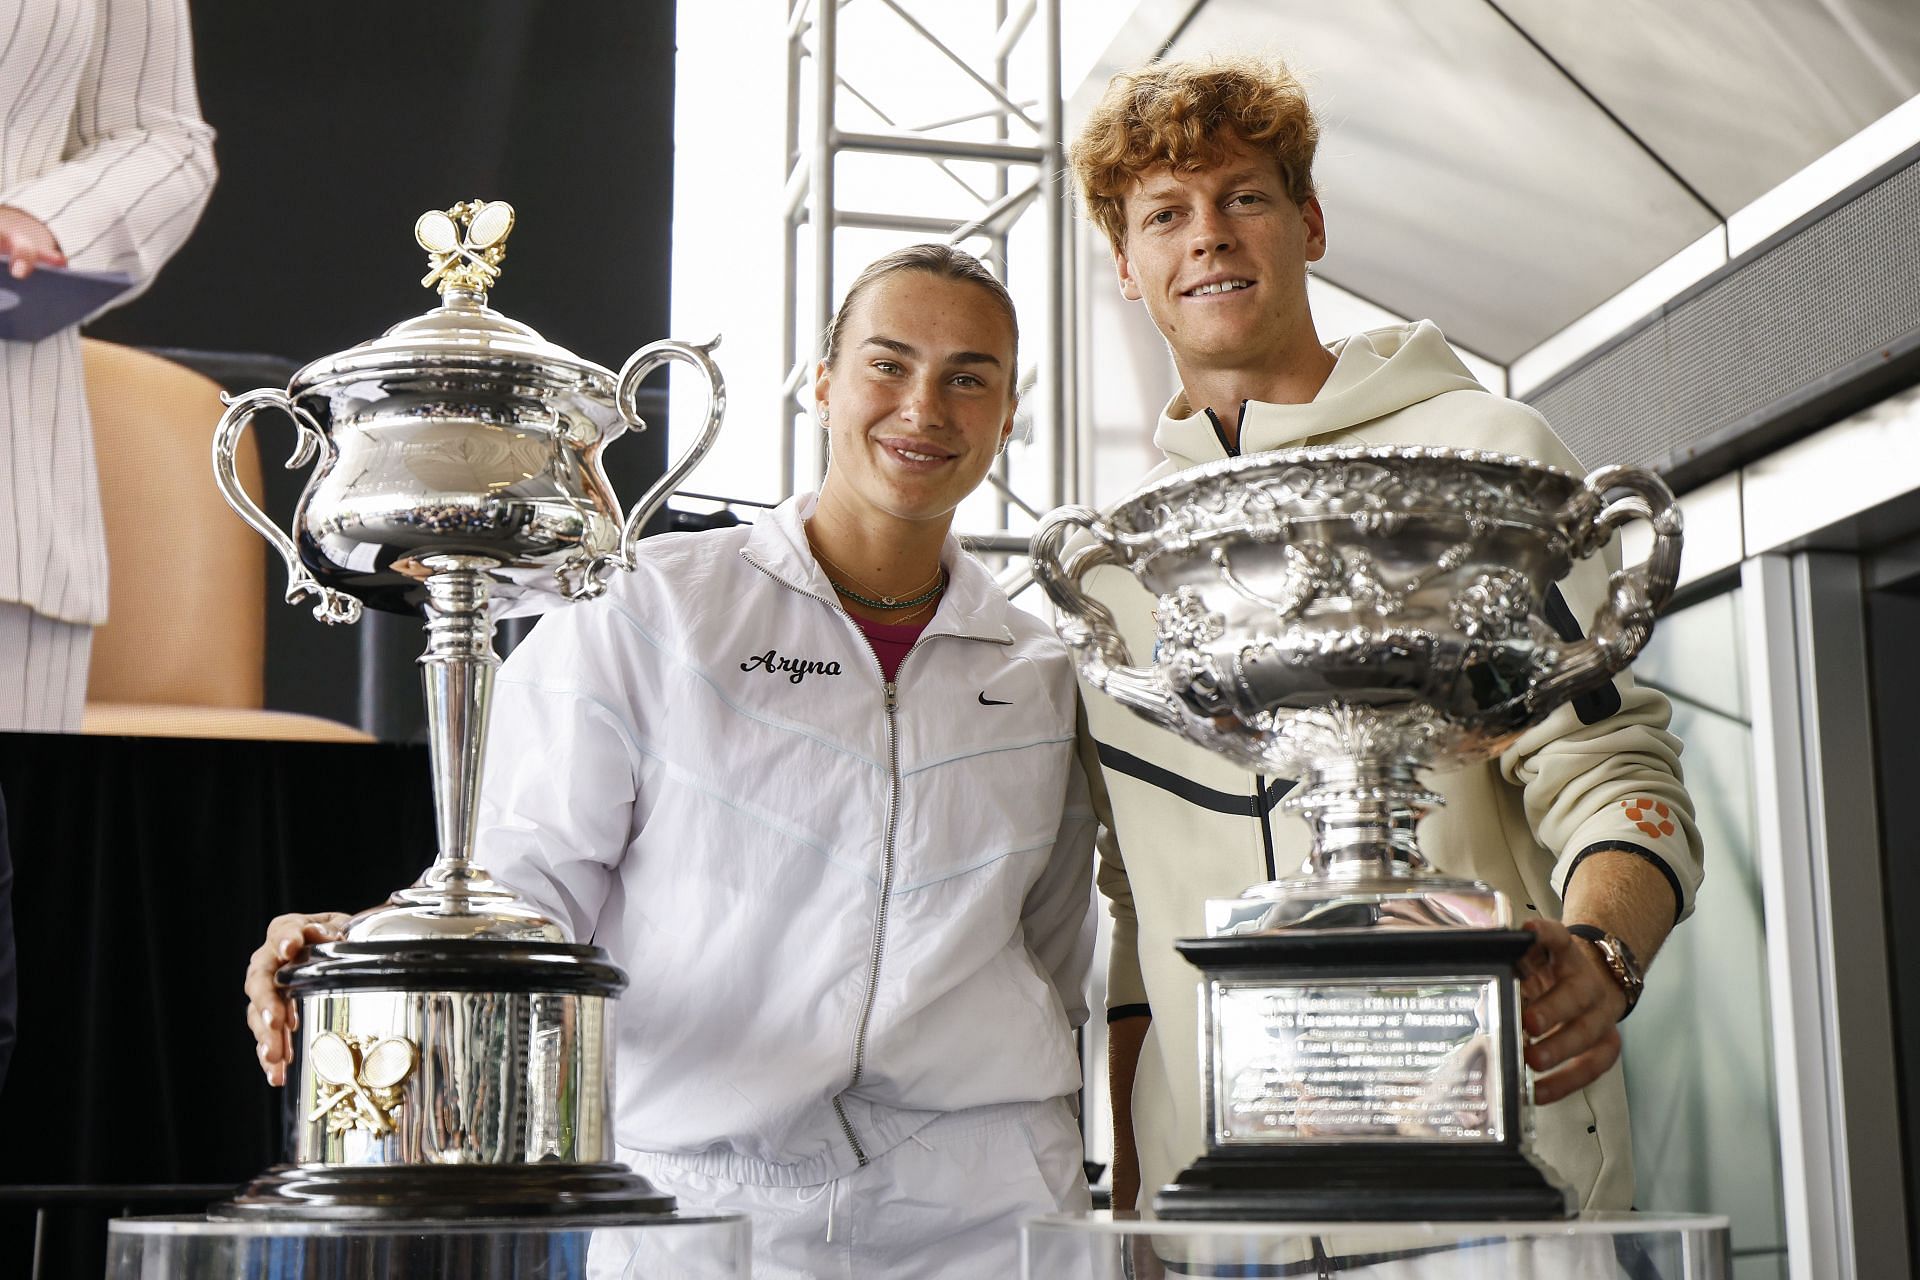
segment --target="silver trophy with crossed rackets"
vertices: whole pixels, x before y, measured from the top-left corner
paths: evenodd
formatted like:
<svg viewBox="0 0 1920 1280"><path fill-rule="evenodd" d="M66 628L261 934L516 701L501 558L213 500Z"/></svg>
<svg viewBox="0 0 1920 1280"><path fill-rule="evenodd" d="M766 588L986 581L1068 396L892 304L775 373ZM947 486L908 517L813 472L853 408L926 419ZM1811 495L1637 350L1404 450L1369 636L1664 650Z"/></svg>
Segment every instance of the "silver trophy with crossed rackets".
<svg viewBox="0 0 1920 1280"><path fill-rule="evenodd" d="M365 605L425 619L424 676L439 852L419 881L348 923L344 941L317 946L278 976L298 1005L295 1152L219 1212L237 1216L414 1217L453 1214L628 1213L671 1210L672 1200L615 1160L611 1127L614 1000L627 980L599 948L573 944L564 927L491 879L472 859L495 656L491 642L497 618L595 598L613 573L631 568L643 526L711 447L724 413L724 384L706 346L659 340L636 351L617 374L557 346L489 306L515 213L504 201L471 201L422 215L415 228L440 305L371 340L303 367L285 389L257 389L232 400L216 431L212 461L223 495L286 561L289 602L312 596L319 620L354 623ZM693 366L710 391L699 437L630 511L623 512L602 468L602 451L626 431L646 429L636 406L641 379L670 360ZM286 532L241 488L233 460L241 432L267 410L291 418L300 434L292 465L315 464Z"/></svg>

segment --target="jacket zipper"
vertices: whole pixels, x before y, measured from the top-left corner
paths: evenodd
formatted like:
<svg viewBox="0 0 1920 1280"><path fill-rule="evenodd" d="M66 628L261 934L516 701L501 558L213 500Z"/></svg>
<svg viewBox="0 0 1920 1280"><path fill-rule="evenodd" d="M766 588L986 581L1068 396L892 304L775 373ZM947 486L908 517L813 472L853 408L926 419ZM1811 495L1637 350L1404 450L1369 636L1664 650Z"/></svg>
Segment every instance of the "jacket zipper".
<svg viewBox="0 0 1920 1280"><path fill-rule="evenodd" d="M888 748L888 799L883 841L883 861L882 880L866 990L855 1036L853 1069L846 1090L834 1099L835 1111L860 1164L864 1166L867 1160L843 1107L843 1095L858 1085L863 1076L866 1041L875 1002L885 943L895 866L895 843L900 788L897 755L897 680L899 671L917 647L917 643L902 658L893 682L883 682Z"/></svg>
<svg viewBox="0 0 1920 1280"><path fill-rule="evenodd" d="M902 657L893 681L888 681L879 657L862 631L860 637L882 677L887 738L888 799L884 830L882 879L866 987L855 1035L853 1068L848 1084L833 1100L833 1109L843 1133L861 1168L870 1162L842 1105L845 1093L856 1087L862 1078L867 1035L876 998L885 940L895 868L895 842L900 788L897 746L898 675L925 640L922 636ZM842 606L788 583L750 557L742 557L780 586L827 605L859 629Z"/></svg>
<svg viewBox="0 0 1920 1280"><path fill-rule="evenodd" d="M1204 411L1212 426L1217 439L1228 458L1241 456L1240 443L1244 429L1244 420L1249 401L1242 400L1236 426L1236 434L1233 441L1229 442L1223 423L1212 408L1208 407Z"/></svg>

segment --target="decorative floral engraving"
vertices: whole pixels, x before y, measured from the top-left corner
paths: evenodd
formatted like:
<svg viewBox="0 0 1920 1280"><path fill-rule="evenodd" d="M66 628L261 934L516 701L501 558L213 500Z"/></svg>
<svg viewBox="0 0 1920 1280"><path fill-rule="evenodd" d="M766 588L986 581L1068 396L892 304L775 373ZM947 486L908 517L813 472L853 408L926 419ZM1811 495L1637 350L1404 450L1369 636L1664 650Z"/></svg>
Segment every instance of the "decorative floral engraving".
<svg viewBox="0 0 1920 1280"><path fill-rule="evenodd" d="M1225 634L1224 616L1208 609L1200 593L1192 586L1183 586L1170 596L1162 597L1156 615L1158 644L1161 649L1188 650L1198 649Z"/></svg>
<svg viewBox="0 0 1920 1280"><path fill-rule="evenodd" d="M1453 628L1469 639L1492 642L1522 640L1531 637L1532 590L1524 575L1510 569L1496 569L1479 575L1453 595L1448 604L1449 616Z"/></svg>

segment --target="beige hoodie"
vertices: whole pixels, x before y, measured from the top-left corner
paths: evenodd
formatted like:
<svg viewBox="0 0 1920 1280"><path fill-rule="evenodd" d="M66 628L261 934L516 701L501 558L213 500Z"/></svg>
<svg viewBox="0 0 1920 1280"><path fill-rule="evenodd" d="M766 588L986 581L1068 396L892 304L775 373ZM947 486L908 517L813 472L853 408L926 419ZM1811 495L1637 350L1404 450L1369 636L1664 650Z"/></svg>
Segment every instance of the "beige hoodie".
<svg viewBox="0 0 1920 1280"><path fill-rule="evenodd" d="M1097 753L1111 818L1098 875L1115 923L1109 985L1109 1018L1151 1012L1153 1023L1138 1064L1132 1110L1145 1202L1205 1150L1198 1059L1197 972L1175 952L1175 939L1204 935L1203 904L1300 867L1307 853L1307 825L1275 807L1290 783L1256 777L1084 687L1088 731L1082 751ZM1664 696L1620 676L1617 709L1606 690L1561 707L1496 760L1427 779L1447 802L1421 825L1422 848L1442 871L1481 879L1510 896L1523 918L1558 915L1565 877L1582 850L1630 844L1664 870L1676 890L1676 921L1691 910L1702 858ZM1239 440L1242 453L1318 445L1435 445L1513 453L1580 473L1584 470L1533 409L1481 389L1429 321L1358 334L1333 347L1338 363L1314 401L1296 406L1249 402L1242 409ZM1617 1068L1580 1093L1536 1112L1536 1150L1576 1189L1586 1209L1626 1209L1633 1193L1623 1073ZM1142 483L1228 455L1215 422L1176 399L1161 416L1154 439L1168 460ZM1107 565L1088 574L1086 588L1110 608L1136 659L1152 651L1154 599L1122 568ZM1579 563L1558 588L1583 628L1601 601L1618 553L1610 547L1604 557ZM1629 814L1629 802L1645 797L1667 806L1669 831L1642 827Z"/></svg>

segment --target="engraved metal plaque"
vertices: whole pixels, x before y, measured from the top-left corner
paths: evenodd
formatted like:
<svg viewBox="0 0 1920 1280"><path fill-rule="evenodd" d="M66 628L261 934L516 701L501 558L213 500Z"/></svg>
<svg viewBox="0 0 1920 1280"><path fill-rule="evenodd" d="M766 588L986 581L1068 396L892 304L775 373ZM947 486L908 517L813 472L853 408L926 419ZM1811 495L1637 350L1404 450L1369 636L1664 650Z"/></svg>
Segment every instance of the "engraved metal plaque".
<svg viewBox="0 0 1920 1280"><path fill-rule="evenodd" d="M1207 1046L1214 1140L1224 1146L1331 1141L1498 1143L1505 1138L1500 1102L1504 1085L1498 1037L1505 1021L1498 978L1491 974L1403 982L1341 979L1292 984L1256 979L1216 979L1208 984L1212 1035Z"/></svg>

